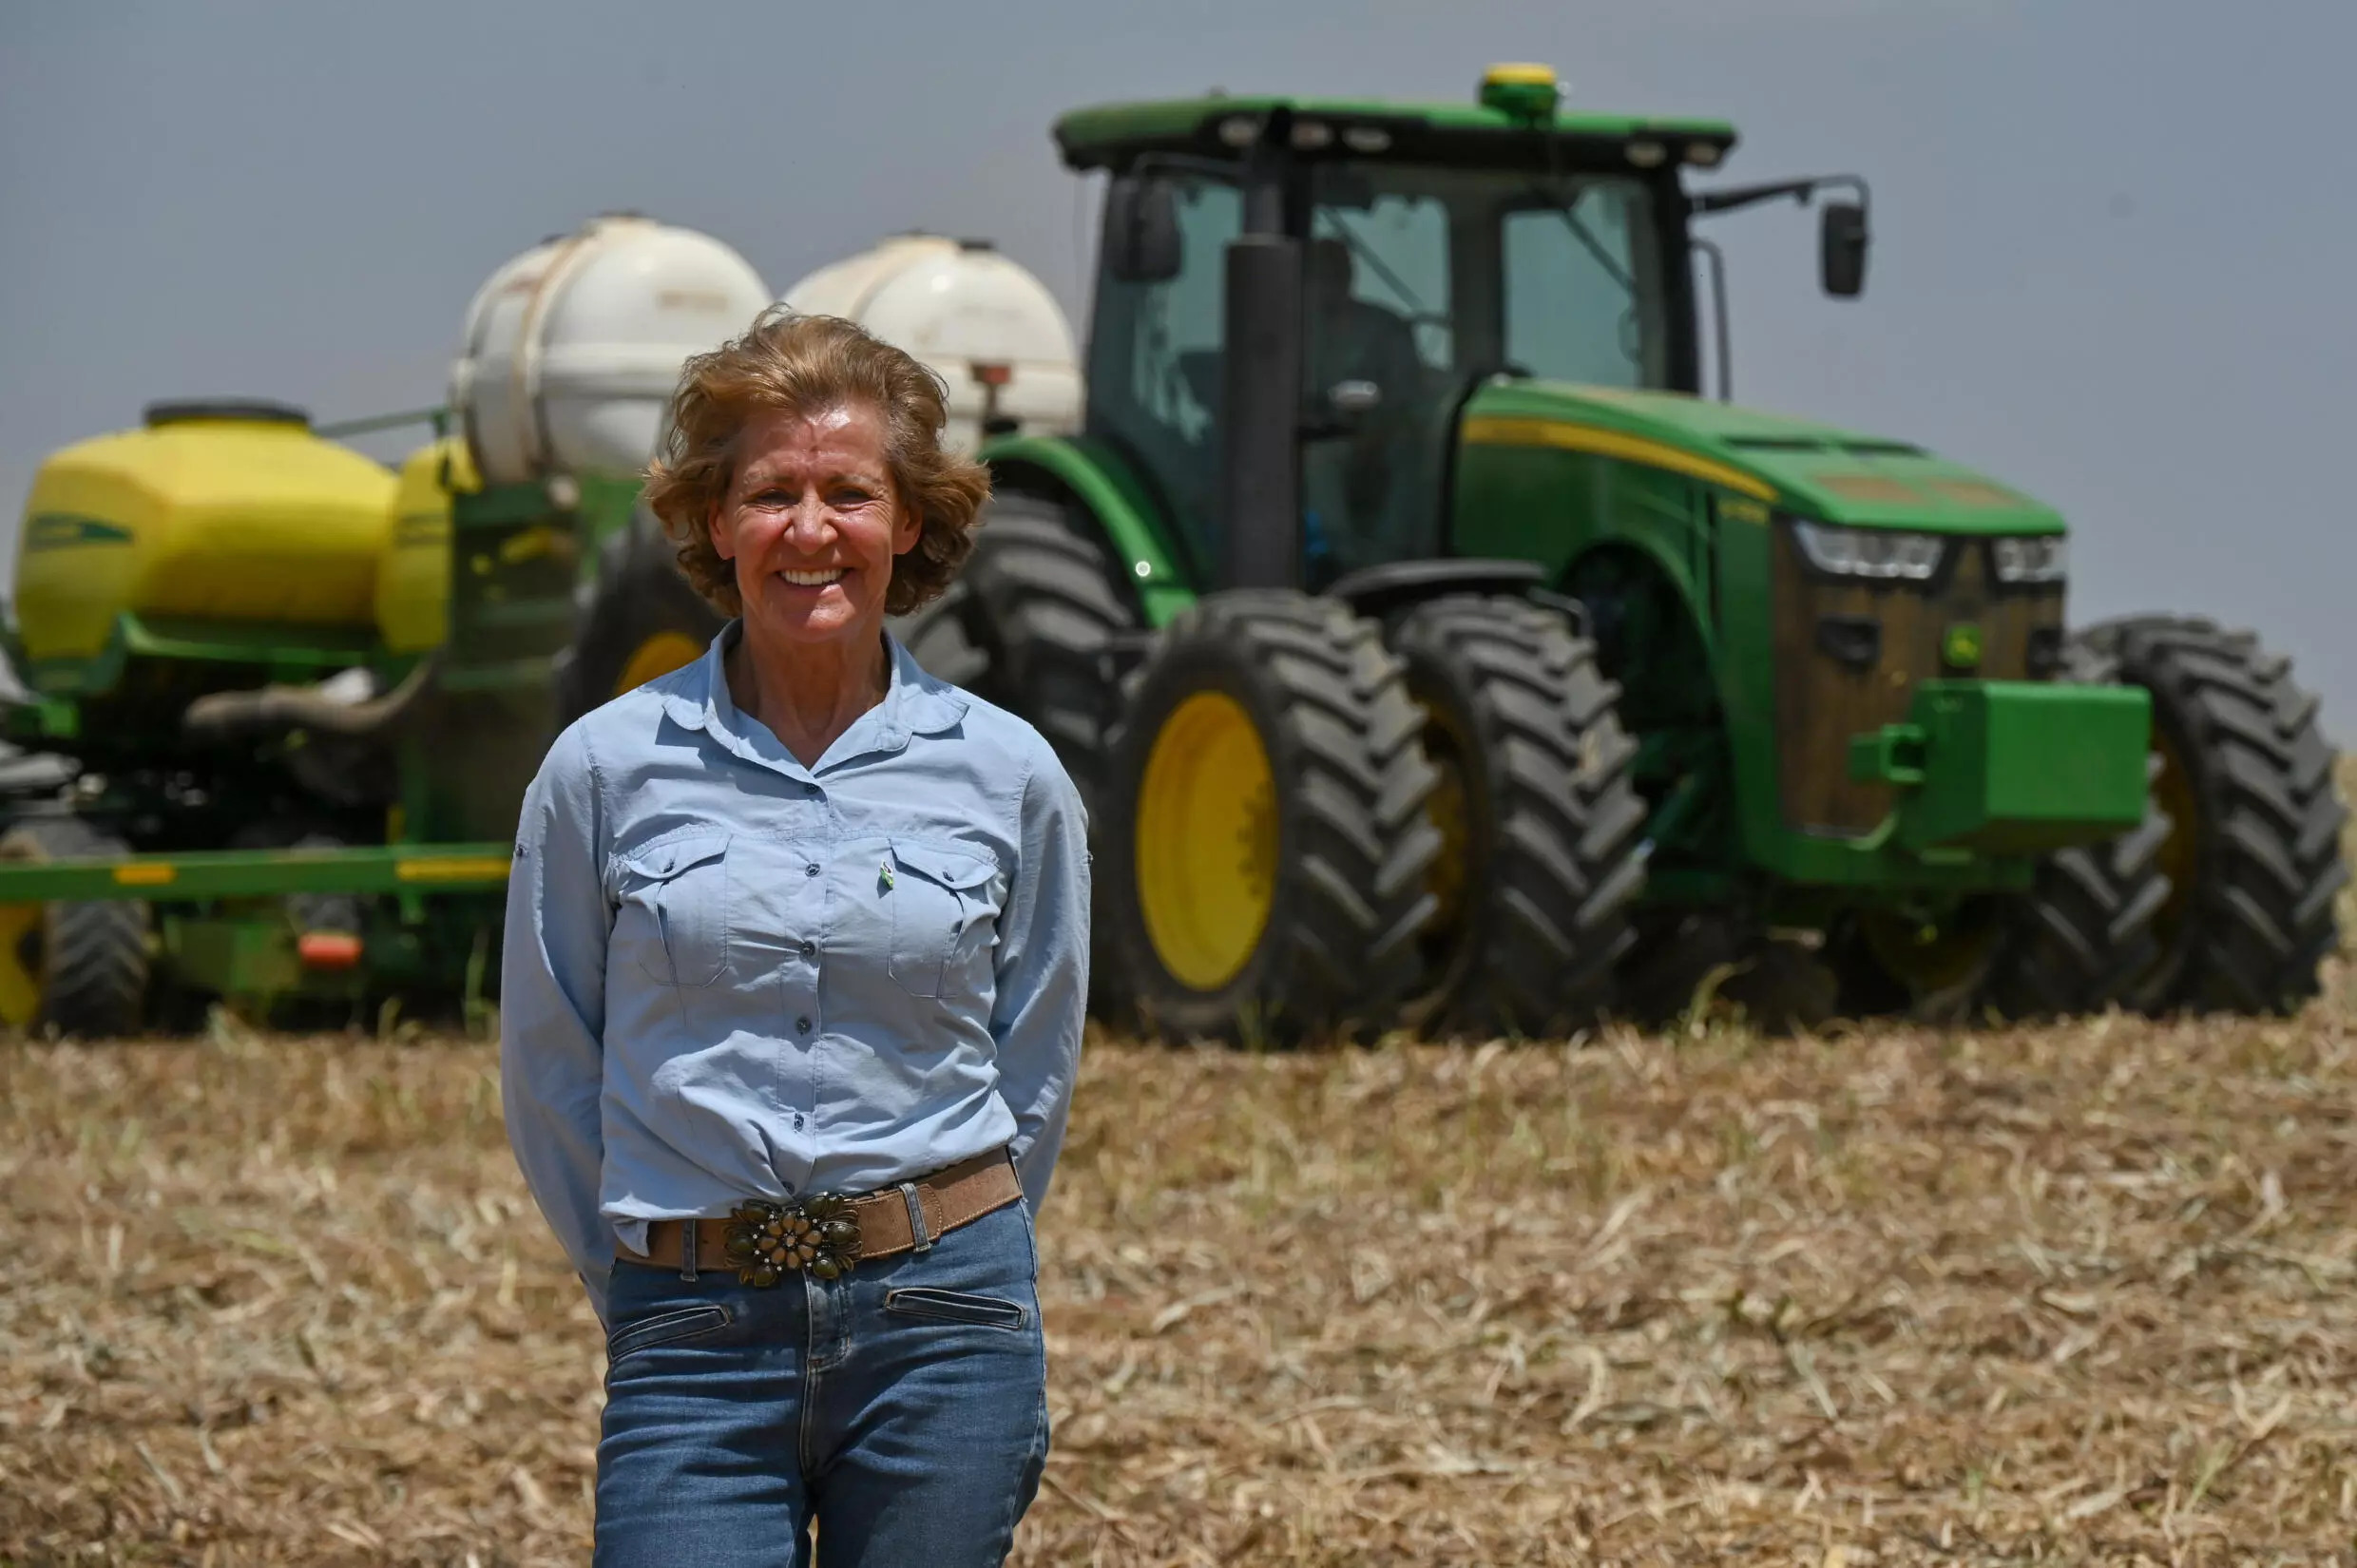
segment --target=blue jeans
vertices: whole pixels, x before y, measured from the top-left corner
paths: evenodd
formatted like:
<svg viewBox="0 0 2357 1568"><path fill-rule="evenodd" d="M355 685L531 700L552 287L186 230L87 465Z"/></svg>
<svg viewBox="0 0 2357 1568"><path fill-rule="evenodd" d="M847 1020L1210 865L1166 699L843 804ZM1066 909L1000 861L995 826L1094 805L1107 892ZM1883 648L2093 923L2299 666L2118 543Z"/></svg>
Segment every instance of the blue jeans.
<svg viewBox="0 0 2357 1568"><path fill-rule="evenodd" d="M810 1521L816 1520L821 1563L949 1568L1003 1562L1040 1482L1049 1439L1035 1243L1027 1207L1020 1200L939 1237L929 1252L864 1262L833 1283L795 1274L770 1290L740 1285L725 1266L688 1283L677 1270L617 1262L609 1296L607 1396L598 1454L594 1561L600 1568L811 1564Z"/></svg>

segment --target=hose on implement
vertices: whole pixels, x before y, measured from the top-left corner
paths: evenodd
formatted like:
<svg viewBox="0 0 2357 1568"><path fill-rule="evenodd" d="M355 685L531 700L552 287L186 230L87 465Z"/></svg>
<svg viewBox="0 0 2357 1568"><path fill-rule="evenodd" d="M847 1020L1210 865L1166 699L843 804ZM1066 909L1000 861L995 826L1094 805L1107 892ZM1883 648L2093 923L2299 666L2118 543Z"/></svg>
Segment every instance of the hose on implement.
<svg viewBox="0 0 2357 1568"><path fill-rule="evenodd" d="M399 722L435 683L441 657L438 651L419 662L396 686L377 697L355 701L329 695L324 685L266 685L258 689L209 694L193 701L182 714L182 728L192 738L215 740L301 729L350 737L376 736Z"/></svg>

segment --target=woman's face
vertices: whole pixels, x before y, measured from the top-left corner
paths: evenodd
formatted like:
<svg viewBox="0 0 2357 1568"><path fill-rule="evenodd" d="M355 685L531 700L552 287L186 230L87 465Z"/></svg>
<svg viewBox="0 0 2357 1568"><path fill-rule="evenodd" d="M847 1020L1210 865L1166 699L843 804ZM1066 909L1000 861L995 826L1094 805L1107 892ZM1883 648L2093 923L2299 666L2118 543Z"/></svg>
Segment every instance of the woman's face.
<svg viewBox="0 0 2357 1568"><path fill-rule="evenodd" d="M881 415L863 401L807 415L769 410L752 419L740 432L733 485L709 522L717 553L733 564L748 631L785 643L804 644L875 637L881 625L894 558L915 545L922 519L904 513L891 484Z"/></svg>

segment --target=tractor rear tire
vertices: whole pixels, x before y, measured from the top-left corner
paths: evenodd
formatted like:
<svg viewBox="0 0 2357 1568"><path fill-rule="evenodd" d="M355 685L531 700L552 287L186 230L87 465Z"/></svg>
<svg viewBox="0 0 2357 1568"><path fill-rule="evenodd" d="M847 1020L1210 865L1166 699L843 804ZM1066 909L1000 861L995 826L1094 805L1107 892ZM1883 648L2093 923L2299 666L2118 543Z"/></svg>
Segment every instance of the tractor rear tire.
<svg viewBox="0 0 2357 1568"><path fill-rule="evenodd" d="M2175 885L2156 921L2158 957L2138 979L2130 999L2140 1010L2290 1014L2320 992L2322 962L2338 947L2336 901L2349 875L2340 839L2347 813L2334 783L2335 752L2320 729L2317 698L2292 681L2289 658L2268 653L2253 635L2189 617L2138 616L2097 623L2083 634L2088 646L2114 661L2120 679L2146 688L2153 699L2156 801L2172 821L2157 856Z"/></svg>
<svg viewBox="0 0 2357 1568"><path fill-rule="evenodd" d="M1419 979L1417 937L1436 904L1425 884L1441 841L1427 813L1438 774L1421 750L1424 718L1376 625L1339 603L1284 590L1235 590L1207 597L1173 620L1135 679L1113 744L1106 790L1109 854L1100 858L1114 947L1138 1021L1148 1033L1274 1043L1355 1036L1389 1025Z"/></svg>
<svg viewBox="0 0 2357 1568"><path fill-rule="evenodd" d="M0 908L0 937L10 944L0 964L9 973L0 989L8 1023L40 1033L86 1039L115 1038L134 1033L142 1024L150 971L148 905L139 900L58 901ZM129 845L70 815L23 818L0 837L0 862L43 862L66 858L110 857L131 853Z"/></svg>
<svg viewBox="0 0 2357 1568"><path fill-rule="evenodd" d="M1425 750L1442 774L1434 816L1445 844L1431 881L1440 908L1419 940L1431 987L1409 1011L1412 1023L1438 1031L1543 1037L1597 1025L1612 1004L1615 967L1634 940L1629 910L1644 885L1646 808L1632 778L1637 747L1616 717L1618 687L1599 671L1594 646L1559 614L1516 597L1451 596L1418 606L1399 621L1389 641L1406 667L1409 695L1426 712Z"/></svg>
<svg viewBox="0 0 2357 1568"><path fill-rule="evenodd" d="M2148 801L2147 815L2136 829L2112 840L2056 851L2039 865L2031 890L2000 906L1998 947L1981 989L1981 1001L2009 1020L2069 1018L2132 1003L2139 978L2150 970L2161 953L2155 924L2171 891L2161 851L2173 827L2166 814ZM2122 678L2117 660L2081 636L2067 643L2060 680L2088 684L2117 684Z"/></svg>
<svg viewBox="0 0 2357 1568"><path fill-rule="evenodd" d="M606 544L599 576L556 679L560 723L568 723L622 695L699 659L727 620L692 586L678 565L676 550L650 515L642 512Z"/></svg>

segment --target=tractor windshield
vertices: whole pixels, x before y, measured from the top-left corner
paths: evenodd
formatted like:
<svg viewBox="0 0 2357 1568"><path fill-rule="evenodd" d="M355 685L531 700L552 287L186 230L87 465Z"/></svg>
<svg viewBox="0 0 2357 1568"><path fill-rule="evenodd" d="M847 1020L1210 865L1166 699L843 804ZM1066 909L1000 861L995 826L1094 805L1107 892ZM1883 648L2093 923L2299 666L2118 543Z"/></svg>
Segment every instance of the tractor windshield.
<svg viewBox="0 0 2357 1568"><path fill-rule="evenodd" d="M1303 452L1307 564L1312 581L1435 549L1444 510L1440 494L1454 413L1474 378L1506 368L1534 377L1626 388L1664 388L1670 383L1666 293L1649 190L1636 180L1609 176L1537 182L1527 173L1451 165L1320 164L1312 172L1306 276L1305 402L1326 432Z"/></svg>
<svg viewBox="0 0 2357 1568"><path fill-rule="evenodd" d="M1313 587L1358 567L1435 552L1445 512L1440 492L1457 409L1476 378L1504 369L1537 378L1649 390L1672 384L1667 283L1653 190L1634 177L1580 174L1552 180L1523 170L1433 163L1367 162L1310 164L1286 226L1305 239L1303 565ZM1089 348L1089 430L1123 450L1162 496L1199 571L1216 577L1224 548L1218 515L1225 247L1246 230L1244 192L1229 171L1198 165L1150 170L1169 189L1174 268L1158 278L1100 277Z"/></svg>
<svg viewBox="0 0 2357 1568"><path fill-rule="evenodd" d="M1311 299L1358 318L1330 348L1359 338L1398 348L1409 343L1424 368L1452 377L1508 363L1536 377L1635 388L1668 385L1665 290L1649 190L1635 179L1609 177L1537 182L1522 172L1408 164L1327 164L1316 168L1313 182ZM1312 364L1313 390L1321 392L1321 366Z"/></svg>

